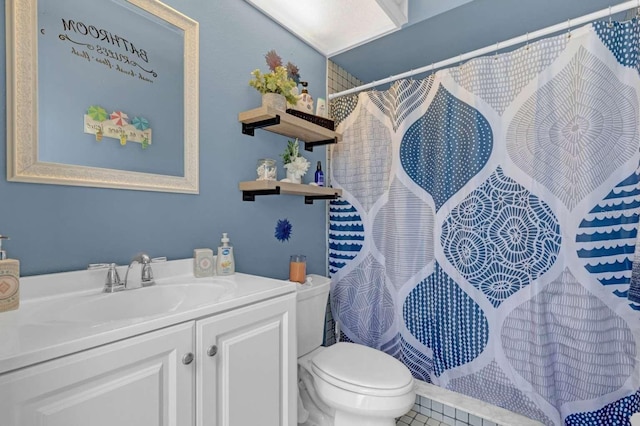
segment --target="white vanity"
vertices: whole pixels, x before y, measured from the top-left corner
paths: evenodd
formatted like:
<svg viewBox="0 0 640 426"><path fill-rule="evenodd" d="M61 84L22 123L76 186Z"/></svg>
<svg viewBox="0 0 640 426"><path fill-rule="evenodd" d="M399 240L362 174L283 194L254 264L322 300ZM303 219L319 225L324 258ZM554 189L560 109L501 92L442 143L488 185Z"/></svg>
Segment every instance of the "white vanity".
<svg viewBox="0 0 640 426"><path fill-rule="evenodd" d="M4 426L275 426L296 424L296 356L295 325L296 289L293 283L243 274L225 277L193 278L192 259L153 264L157 285L111 294L102 293L105 271L82 271L23 278L21 282L21 306L19 310L0 314L0 424Z"/></svg>

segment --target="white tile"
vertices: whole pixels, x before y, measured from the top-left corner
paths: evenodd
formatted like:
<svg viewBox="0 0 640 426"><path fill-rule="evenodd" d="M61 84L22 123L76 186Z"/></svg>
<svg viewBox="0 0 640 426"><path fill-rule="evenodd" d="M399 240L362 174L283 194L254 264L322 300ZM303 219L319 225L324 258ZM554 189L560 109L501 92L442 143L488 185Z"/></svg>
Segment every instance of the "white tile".
<svg viewBox="0 0 640 426"><path fill-rule="evenodd" d="M440 422L437 420L433 418L432 418L428 420L427 425L430 426L440 426Z"/></svg>
<svg viewBox="0 0 640 426"><path fill-rule="evenodd" d="M399 426L410 426L410 425L406 423L401 420L397 421L396 425Z"/></svg>
<svg viewBox="0 0 640 426"><path fill-rule="evenodd" d="M451 417L445 416L444 415L442 422L446 424L447 425L451 426L455 426L455 419Z"/></svg>
<svg viewBox="0 0 640 426"><path fill-rule="evenodd" d="M443 408L444 409L443 413L447 416L454 418L456 417L456 412L455 408L452 407L447 405L444 405Z"/></svg>
<svg viewBox="0 0 640 426"><path fill-rule="evenodd" d="M468 423L465 422L460 420L456 420L455 426L468 426Z"/></svg>
<svg viewBox="0 0 640 426"><path fill-rule="evenodd" d="M420 413L428 417L431 417L432 411L430 408L422 407L420 407Z"/></svg>
<svg viewBox="0 0 640 426"><path fill-rule="evenodd" d="M489 421L485 419L483 419L483 421L482 426L497 426L495 422Z"/></svg>
<svg viewBox="0 0 640 426"><path fill-rule="evenodd" d="M432 404L431 409L432 407L432 411L439 413L443 413L443 404L433 401Z"/></svg>
<svg viewBox="0 0 640 426"><path fill-rule="evenodd" d="M428 417L422 414L417 414L415 418L417 420L423 423L426 423L428 419Z"/></svg>
<svg viewBox="0 0 640 426"><path fill-rule="evenodd" d="M426 423L424 422L422 422L416 419L414 419L410 425L411 426L425 426Z"/></svg>
<svg viewBox="0 0 640 426"><path fill-rule="evenodd" d="M427 408L431 408L432 400L426 397L422 396L420 396L420 405Z"/></svg>
<svg viewBox="0 0 640 426"><path fill-rule="evenodd" d="M464 422L468 422L469 420L469 414L466 412L462 410L458 409L456 409L456 419L460 420Z"/></svg>
<svg viewBox="0 0 640 426"><path fill-rule="evenodd" d="M432 413L431 418L435 419L439 421L442 421L443 417L443 414L437 412L433 412L432 410Z"/></svg>
<svg viewBox="0 0 640 426"><path fill-rule="evenodd" d="M472 426L482 426L482 421L483 419L477 416L473 415L469 415L469 424Z"/></svg>
<svg viewBox="0 0 640 426"><path fill-rule="evenodd" d="M406 423L411 423L411 422L413 419L414 418L406 415L400 418L400 421L402 421Z"/></svg>

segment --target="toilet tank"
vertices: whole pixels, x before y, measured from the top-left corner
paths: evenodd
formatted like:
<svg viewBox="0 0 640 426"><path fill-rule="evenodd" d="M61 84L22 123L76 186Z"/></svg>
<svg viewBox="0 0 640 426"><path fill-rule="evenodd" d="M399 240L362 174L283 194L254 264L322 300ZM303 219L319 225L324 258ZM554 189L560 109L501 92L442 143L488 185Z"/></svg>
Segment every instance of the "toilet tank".
<svg viewBox="0 0 640 426"><path fill-rule="evenodd" d="M327 301L331 279L317 275L312 274L307 276L307 283L297 286L297 311L296 309L297 341L298 357L303 356L322 345L325 326L325 317Z"/></svg>

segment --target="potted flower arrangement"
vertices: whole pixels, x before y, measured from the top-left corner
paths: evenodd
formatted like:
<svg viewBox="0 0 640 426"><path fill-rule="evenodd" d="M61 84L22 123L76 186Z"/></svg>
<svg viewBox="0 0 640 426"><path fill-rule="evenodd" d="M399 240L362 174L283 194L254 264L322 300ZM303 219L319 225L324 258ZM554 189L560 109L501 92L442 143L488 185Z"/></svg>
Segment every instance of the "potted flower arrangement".
<svg viewBox="0 0 640 426"><path fill-rule="evenodd" d="M270 50L265 56L266 62L271 72L263 74L258 68L251 72L253 79L249 80L249 85L259 91L263 96L263 105L270 106L283 111L286 110L287 103L294 105L297 103L297 86L300 78L298 68L290 62L284 67L281 59L274 50Z"/></svg>
<svg viewBox="0 0 640 426"><path fill-rule="evenodd" d="M284 166L287 171L287 179L294 183L301 183L301 178L308 170L310 165L309 161L300 155L299 150L299 144L297 139L294 141L289 140L286 149L281 156L283 160Z"/></svg>

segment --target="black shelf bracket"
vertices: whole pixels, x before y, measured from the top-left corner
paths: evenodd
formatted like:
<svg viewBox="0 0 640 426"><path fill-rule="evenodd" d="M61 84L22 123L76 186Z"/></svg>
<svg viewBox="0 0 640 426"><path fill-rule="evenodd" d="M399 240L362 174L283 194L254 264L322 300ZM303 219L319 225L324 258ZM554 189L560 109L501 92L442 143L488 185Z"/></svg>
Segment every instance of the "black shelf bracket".
<svg viewBox="0 0 640 426"><path fill-rule="evenodd" d="M330 144L334 144L338 142L338 138L334 137L333 139L324 140L311 142L304 142L305 144L304 149L307 151L312 152L314 146L317 146Z"/></svg>
<svg viewBox="0 0 640 426"><path fill-rule="evenodd" d="M280 124L280 117L281 116L277 115L273 118L264 120L251 123L242 123L242 133L247 135L254 136L254 129L261 128Z"/></svg>
<svg viewBox="0 0 640 426"><path fill-rule="evenodd" d="M244 191L242 192L243 196L243 201L255 201L255 196L258 195L276 195L280 194L280 186L276 186L274 189L270 189L250 191Z"/></svg>
<svg viewBox="0 0 640 426"><path fill-rule="evenodd" d="M338 198L338 194L331 194L327 195L309 195L305 196L305 201L304 199L305 204L313 204L314 199L315 200L332 200Z"/></svg>

